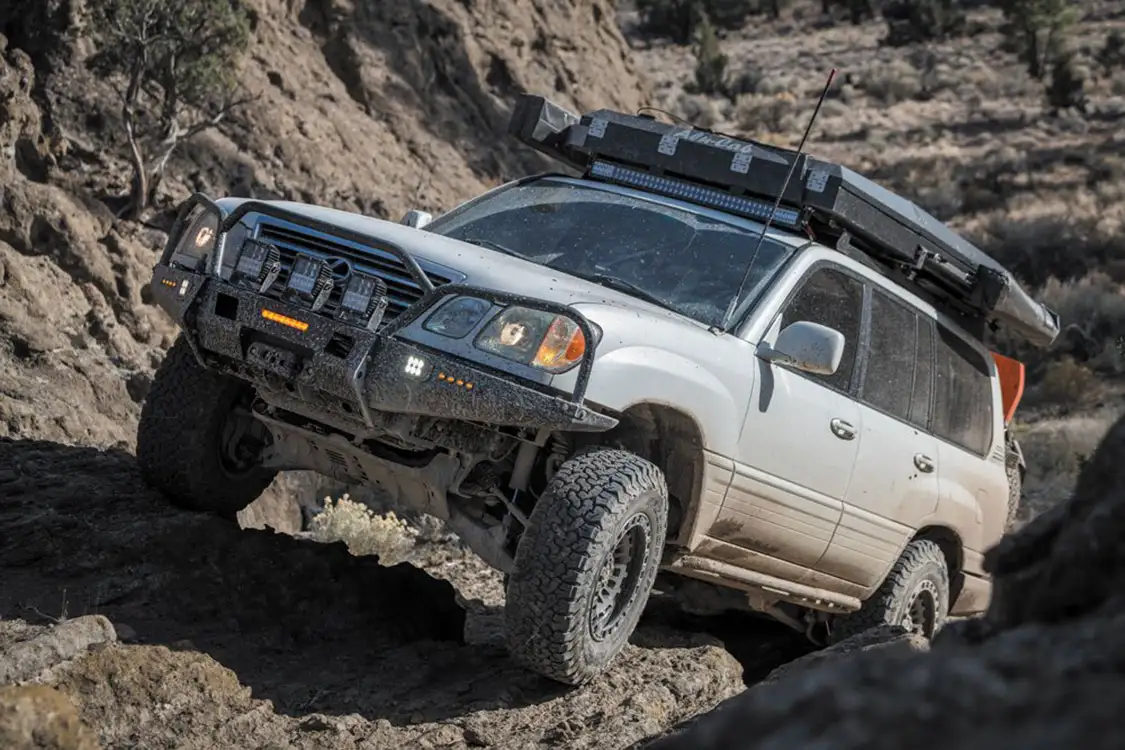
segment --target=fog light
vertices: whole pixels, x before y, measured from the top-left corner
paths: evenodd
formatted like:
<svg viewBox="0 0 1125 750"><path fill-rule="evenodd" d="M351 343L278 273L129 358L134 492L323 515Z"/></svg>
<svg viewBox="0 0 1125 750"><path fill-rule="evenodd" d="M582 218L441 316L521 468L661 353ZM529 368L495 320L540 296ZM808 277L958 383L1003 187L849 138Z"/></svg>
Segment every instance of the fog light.
<svg viewBox="0 0 1125 750"><path fill-rule="evenodd" d="M427 369L427 363L423 358L415 356L409 356L406 361L404 368L405 374L414 377L422 377L425 373Z"/></svg>
<svg viewBox="0 0 1125 750"><path fill-rule="evenodd" d="M281 270L280 251L275 246L254 240L247 240L243 245L232 275L232 281L239 286L256 289L260 293L265 292L275 281Z"/></svg>
<svg viewBox="0 0 1125 750"><path fill-rule="evenodd" d="M327 303L333 288L333 280L331 271L326 264L315 258L300 253L294 260L287 283L287 296L294 296L311 303L310 310L317 311Z"/></svg>
<svg viewBox="0 0 1125 750"><path fill-rule="evenodd" d="M354 324L364 326L369 330L375 331L381 324L388 304L386 283L380 278L355 272L349 280L342 297L338 314L341 319Z"/></svg>

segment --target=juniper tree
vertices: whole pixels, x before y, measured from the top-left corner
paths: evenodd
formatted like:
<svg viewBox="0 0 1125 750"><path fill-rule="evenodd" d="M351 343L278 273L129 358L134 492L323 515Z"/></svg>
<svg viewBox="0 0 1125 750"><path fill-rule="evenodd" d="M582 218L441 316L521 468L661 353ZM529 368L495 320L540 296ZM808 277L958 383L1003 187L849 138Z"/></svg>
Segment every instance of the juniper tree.
<svg viewBox="0 0 1125 750"><path fill-rule="evenodd" d="M91 62L94 71L112 82L120 98L122 125L133 170L130 200L123 212L137 219L152 201L174 152L181 143L217 125L248 98L240 95L235 72L249 37L249 16L237 0L101 0L91 5L90 22L98 46Z"/></svg>
<svg viewBox="0 0 1125 750"><path fill-rule="evenodd" d="M1005 19L1004 30L1007 49L1017 55L1025 64L1030 75L1037 80L1042 80L1050 70L1054 61L1065 54L1069 31L1076 18L1076 12L1070 0L998 0Z"/></svg>
<svg viewBox="0 0 1125 750"><path fill-rule="evenodd" d="M696 26L693 50L696 61L695 76L696 87L699 92L705 94L725 93L725 81L728 58L722 51L716 29L707 16L703 15Z"/></svg>

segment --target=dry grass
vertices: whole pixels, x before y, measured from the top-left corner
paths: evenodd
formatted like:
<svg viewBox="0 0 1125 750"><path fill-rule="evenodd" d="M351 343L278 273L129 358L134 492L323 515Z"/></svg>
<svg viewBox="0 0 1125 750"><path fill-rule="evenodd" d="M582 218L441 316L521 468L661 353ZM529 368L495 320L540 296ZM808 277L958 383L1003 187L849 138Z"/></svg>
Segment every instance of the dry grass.
<svg viewBox="0 0 1125 750"><path fill-rule="evenodd" d="M1082 401L1098 384L1098 379L1090 369L1068 356L1046 364L1041 380L1036 387L1036 404L1072 404Z"/></svg>
<svg viewBox="0 0 1125 750"><path fill-rule="evenodd" d="M1055 419L1046 419L1027 424L1017 424L1016 431L1028 467L1023 488L1024 499L1020 519L1025 520L1044 511L1069 495L1083 463L1094 451L1107 430L1121 414L1121 408L1102 408L1081 415Z"/></svg>
<svg viewBox="0 0 1125 750"><path fill-rule="evenodd" d="M364 504L353 500L346 494L337 500L326 498L324 510L313 518L308 537L317 542L328 543L343 541L347 546L350 553L357 556L376 555L383 566L393 566L408 559L415 545L416 531L404 520L399 518L391 511L384 514L377 514Z"/></svg>

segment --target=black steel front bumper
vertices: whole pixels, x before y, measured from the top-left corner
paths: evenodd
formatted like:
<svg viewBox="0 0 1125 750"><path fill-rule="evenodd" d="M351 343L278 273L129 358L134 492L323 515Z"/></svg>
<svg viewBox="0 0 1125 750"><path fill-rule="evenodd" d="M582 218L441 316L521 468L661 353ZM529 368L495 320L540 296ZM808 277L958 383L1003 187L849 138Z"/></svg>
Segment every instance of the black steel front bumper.
<svg viewBox="0 0 1125 750"><path fill-rule="evenodd" d="M378 331L372 331L233 285L214 273L222 258L213 258L202 272L189 271L169 264L170 251L182 232L183 221L194 204L220 215L220 236L248 212L262 213L360 241L373 242L264 203L246 202L228 215L205 196L196 195L186 205L170 237L168 248L155 268L151 286L156 301L179 325L201 365L250 381L266 391L288 394L314 412L324 409L337 417L347 415L358 424L374 430L380 414L406 414L472 421L495 425L574 431L605 431L615 426L618 420L586 408L583 403L597 342L590 324L577 310L553 303L462 285L433 286L406 252L395 248L425 282L426 295ZM568 315L576 321L586 337L588 349L571 394L565 394L408 341L395 335L448 295L469 294L504 304L519 304ZM270 346L294 359L285 369L254 358L254 344Z"/></svg>

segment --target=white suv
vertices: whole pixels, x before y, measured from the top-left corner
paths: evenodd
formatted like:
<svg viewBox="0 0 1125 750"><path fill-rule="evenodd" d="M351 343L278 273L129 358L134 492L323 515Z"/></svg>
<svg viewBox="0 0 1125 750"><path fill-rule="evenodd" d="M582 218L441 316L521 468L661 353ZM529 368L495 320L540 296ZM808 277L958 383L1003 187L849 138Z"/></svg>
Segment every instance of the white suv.
<svg viewBox="0 0 1125 750"><path fill-rule="evenodd" d="M399 224L307 204L191 197L154 271L153 296L183 328L147 396L138 433L138 459L147 480L182 507L231 515L255 500L281 469L303 469L382 488L396 503L443 519L473 550L507 576L507 639L514 658L553 679L578 685L604 670L628 641L661 569L688 588L701 580L818 639L834 638L878 622L894 622L932 636L947 615L982 611L990 594L981 554L999 539L1018 501L1021 458L1006 429L1022 390L1022 366L986 349L989 326L1000 323L1040 344L1057 335L1057 317L1025 294L1006 271L917 207L840 167L788 151L603 110L579 118L525 96L513 117L512 132L584 173L527 177L492 190L435 219L414 211Z"/></svg>

